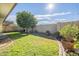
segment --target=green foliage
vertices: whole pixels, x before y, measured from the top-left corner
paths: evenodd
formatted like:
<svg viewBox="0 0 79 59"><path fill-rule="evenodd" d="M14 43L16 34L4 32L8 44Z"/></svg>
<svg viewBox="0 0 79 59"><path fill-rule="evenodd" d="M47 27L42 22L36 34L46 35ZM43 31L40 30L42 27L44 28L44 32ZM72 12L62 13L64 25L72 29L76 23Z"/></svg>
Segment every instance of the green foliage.
<svg viewBox="0 0 79 59"><path fill-rule="evenodd" d="M78 54L73 52L70 52L65 55L69 56L78 56Z"/></svg>
<svg viewBox="0 0 79 59"><path fill-rule="evenodd" d="M28 28L26 29L31 28L36 25L37 22L35 16L34 18L34 14L33 16L30 12L22 11L23 12L18 12L16 18L17 23L20 27L24 28Z"/></svg>
<svg viewBox="0 0 79 59"><path fill-rule="evenodd" d="M72 25L67 25L65 26L59 31L62 36L66 38L70 37L71 38L76 38L76 35L79 31L78 25L77 27L74 23L73 25L71 24Z"/></svg>

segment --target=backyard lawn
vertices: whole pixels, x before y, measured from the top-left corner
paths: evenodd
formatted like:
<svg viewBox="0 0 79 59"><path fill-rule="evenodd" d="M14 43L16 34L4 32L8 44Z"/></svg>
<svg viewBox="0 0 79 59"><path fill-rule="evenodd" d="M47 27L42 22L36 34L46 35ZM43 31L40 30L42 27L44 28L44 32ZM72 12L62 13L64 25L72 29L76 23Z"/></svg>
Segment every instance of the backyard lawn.
<svg viewBox="0 0 79 59"><path fill-rule="evenodd" d="M29 35L24 34L17 32L12 32L10 33L5 33L12 39L13 43L8 47L3 49L0 48L0 55L7 56L57 56L58 54L58 50L59 48L57 42L54 40L49 39L37 36L31 34Z"/></svg>

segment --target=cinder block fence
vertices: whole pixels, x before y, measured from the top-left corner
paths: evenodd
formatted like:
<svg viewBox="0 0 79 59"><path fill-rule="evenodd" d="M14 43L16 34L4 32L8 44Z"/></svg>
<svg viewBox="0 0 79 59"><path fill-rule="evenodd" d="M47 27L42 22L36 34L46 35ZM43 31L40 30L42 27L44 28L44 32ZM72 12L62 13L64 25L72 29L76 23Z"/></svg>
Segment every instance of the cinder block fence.
<svg viewBox="0 0 79 59"><path fill-rule="evenodd" d="M45 33L47 31L51 31L49 32L54 33L58 31L66 25L71 24L75 24L79 26L79 21L74 21L70 22L59 22L56 24L50 24L42 25L38 25L33 29L39 32L41 32ZM3 29L2 27L3 31L18 31L23 30L23 29L15 25L12 24L7 26L3 25Z"/></svg>

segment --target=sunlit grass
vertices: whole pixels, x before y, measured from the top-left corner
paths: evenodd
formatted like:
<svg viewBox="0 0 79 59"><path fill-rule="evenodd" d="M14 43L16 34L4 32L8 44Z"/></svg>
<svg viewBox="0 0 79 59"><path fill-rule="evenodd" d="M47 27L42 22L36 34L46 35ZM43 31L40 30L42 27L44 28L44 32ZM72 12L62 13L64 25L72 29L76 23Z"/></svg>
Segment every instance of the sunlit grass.
<svg viewBox="0 0 79 59"><path fill-rule="evenodd" d="M14 41L12 45L11 43L11 47L10 45L7 49L6 47L3 51L0 51L0 55L11 56L57 56L58 54L58 45L56 41L54 40L52 40L45 38L33 35L29 34L31 35L24 35L20 33L16 32L12 32L14 33L8 33L10 38L15 39L12 41Z"/></svg>

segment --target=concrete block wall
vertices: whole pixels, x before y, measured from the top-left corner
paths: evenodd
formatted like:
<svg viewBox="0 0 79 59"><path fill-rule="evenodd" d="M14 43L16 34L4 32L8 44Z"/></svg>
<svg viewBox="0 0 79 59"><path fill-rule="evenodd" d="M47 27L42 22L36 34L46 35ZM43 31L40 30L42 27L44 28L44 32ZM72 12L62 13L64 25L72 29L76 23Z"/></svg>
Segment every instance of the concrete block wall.
<svg viewBox="0 0 79 59"><path fill-rule="evenodd" d="M45 25L38 25L33 29L36 30L39 32L44 32L45 34L46 31L50 31L51 33L56 32L57 32L57 25L55 24L49 24Z"/></svg>
<svg viewBox="0 0 79 59"><path fill-rule="evenodd" d="M47 30L51 32L52 33L54 33L58 31L64 27L65 26L69 24L75 24L79 26L79 21L73 21L71 22L58 22L57 24L53 24L41 25L37 25L34 30L36 30L40 32L46 32Z"/></svg>

